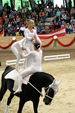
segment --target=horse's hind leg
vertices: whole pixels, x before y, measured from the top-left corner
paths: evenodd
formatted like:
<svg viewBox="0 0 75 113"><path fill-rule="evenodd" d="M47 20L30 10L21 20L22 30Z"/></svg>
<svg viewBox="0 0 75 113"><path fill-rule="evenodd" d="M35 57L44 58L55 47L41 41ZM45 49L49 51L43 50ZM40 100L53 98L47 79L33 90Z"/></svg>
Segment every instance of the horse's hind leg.
<svg viewBox="0 0 75 113"><path fill-rule="evenodd" d="M8 113L9 106L13 97L14 97L14 94L12 92L9 97L7 102L7 106L4 113Z"/></svg>
<svg viewBox="0 0 75 113"><path fill-rule="evenodd" d="M0 105L1 103L1 102L5 93L7 89L7 87L5 83L5 80L2 80L2 83L0 91Z"/></svg>

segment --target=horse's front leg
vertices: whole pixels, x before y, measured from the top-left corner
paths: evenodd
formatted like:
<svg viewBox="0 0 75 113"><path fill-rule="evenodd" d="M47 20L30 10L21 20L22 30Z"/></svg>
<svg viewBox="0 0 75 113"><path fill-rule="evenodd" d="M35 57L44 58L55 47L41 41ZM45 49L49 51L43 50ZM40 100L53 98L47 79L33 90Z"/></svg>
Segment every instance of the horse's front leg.
<svg viewBox="0 0 75 113"><path fill-rule="evenodd" d="M39 99L34 101L33 102L34 113L38 113L38 107Z"/></svg>
<svg viewBox="0 0 75 113"><path fill-rule="evenodd" d="M23 98L24 97L20 98L19 107L19 108L17 113L22 113L23 105L24 107L25 102Z"/></svg>
<svg viewBox="0 0 75 113"><path fill-rule="evenodd" d="M13 97L14 97L14 94L12 92L9 97L7 102L7 106L4 113L8 113L9 106Z"/></svg>

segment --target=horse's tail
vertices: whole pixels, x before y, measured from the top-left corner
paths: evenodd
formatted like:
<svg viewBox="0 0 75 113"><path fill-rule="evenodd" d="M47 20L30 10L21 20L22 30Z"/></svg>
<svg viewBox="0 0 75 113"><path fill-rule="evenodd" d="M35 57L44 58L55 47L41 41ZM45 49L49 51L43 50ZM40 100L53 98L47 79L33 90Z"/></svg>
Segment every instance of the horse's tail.
<svg viewBox="0 0 75 113"><path fill-rule="evenodd" d="M7 87L5 77L7 73L7 71L9 67L8 65L5 69L5 70L2 75L1 79L1 83L0 94L0 103L7 89Z"/></svg>

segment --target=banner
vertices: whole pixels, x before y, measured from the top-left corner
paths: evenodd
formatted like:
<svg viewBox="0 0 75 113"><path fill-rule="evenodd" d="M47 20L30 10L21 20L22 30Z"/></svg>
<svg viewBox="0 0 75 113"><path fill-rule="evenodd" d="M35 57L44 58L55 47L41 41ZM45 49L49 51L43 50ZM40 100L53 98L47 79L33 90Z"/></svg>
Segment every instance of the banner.
<svg viewBox="0 0 75 113"><path fill-rule="evenodd" d="M47 39L51 38L56 35L57 36L64 36L66 32L65 30L65 26L62 26L62 27L49 33L43 34L38 34L38 37L41 39Z"/></svg>

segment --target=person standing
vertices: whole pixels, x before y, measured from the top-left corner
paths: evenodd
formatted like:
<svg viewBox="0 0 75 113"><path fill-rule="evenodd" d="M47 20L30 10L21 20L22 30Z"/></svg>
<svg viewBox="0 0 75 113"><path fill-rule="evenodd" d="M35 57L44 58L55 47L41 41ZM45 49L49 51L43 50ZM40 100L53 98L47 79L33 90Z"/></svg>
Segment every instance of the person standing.
<svg viewBox="0 0 75 113"><path fill-rule="evenodd" d="M12 52L13 52L17 59L16 62L16 69L18 72L18 68L20 57L21 55L23 58L24 54L26 54L26 49L24 48L28 47L30 51L33 51L34 50L33 46L33 42L39 42L41 45L41 41L37 35L37 34L34 28L33 29L34 25L34 20L29 20L28 24L28 28L24 30L24 35L25 37L21 40L14 43L11 47ZM24 69L26 66L27 65L29 64L25 62L29 62L27 61L27 57L24 62Z"/></svg>
<svg viewBox="0 0 75 113"><path fill-rule="evenodd" d="M41 44L41 41L38 36L35 29L34 28L34 20L30 19L28 23L28 27L29 28L25 29L24 33L26 40L26 46L30 48L30 50L33 50L33 42L32 44L33 41L38 42Z"/></svg>

